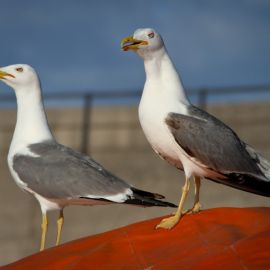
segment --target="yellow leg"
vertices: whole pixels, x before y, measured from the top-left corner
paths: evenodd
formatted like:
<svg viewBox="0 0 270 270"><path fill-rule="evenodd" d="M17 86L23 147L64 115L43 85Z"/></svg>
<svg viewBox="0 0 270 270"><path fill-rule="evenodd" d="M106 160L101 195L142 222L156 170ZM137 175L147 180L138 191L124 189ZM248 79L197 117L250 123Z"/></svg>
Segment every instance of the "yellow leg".
<svg viewBox="0 0 270 270"><path fill-rule="evenodd" d="M41 227L42 231L41 240L40 251L43 251L45 247L46 236L47 232L48 225L48 221L46 213L42 215L42 222Z"/></svg>
<svg viewBox="0 0 270 270"><path fill-rule="evenodd" d="M59 217L57 221L57 235L56 242L56 246L59 245L61 237L62 225L63 227L64 220L63 209L61 209L59 215Z"/></svg>
<svg viewBox="0 0 270 270"><path fill-rule="evenodd" d="M200 191L201 181L200 177L196 177L198 176L194 177L195 185L195 197L194 204L191 210L191 213L196 213L200 211L201 207L201 205L199 201Z"/></svg>
<svg viewBox="0 0 270 270"><path fill-rule="evenodd" d="M189 189L190 185L189 178L186 178L185 184L182 189L182 195L179 204L178 208L175 214L171 217L163 219L156 227L156 229L160 228L169 229L173 228L179 221L180 220L182 216L184 203L186 199Z"/></svg>
<svg viewBox="0 0 270 270"><path fill-rule="evenodd" d="M195 176L194 178L195 186L195 195L193 207L185 212L184 214L189 214L198 213L200 211L201 207L201 205L199 201L200 190L201 182L200 177Z"/></svg>

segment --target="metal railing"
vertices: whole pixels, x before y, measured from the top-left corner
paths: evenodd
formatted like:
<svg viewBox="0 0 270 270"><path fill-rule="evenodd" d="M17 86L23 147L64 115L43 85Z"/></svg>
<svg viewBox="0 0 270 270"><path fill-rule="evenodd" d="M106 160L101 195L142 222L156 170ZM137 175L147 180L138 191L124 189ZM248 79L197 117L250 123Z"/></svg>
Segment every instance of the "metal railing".
<svg viewBox="0 0 270 270"><path fill-rule="evenodd" d="M91 113L94 101L99 100L107 101L108 105L113 100L124 98L132 100L136 99L138 101L141 95L141 91L135 90L131 91L98 91L68 92L52 92L44 94L44 100L47 101L51 100L56 101L61 103L64 100L81 100L83 112L82 116L81 137L81 144L80 149L82 153L87 153L90 145L90 140L89 142L91 127ZM258 100L258 94L267 94L267 99L270 100L270 85L259 85L255 86L247 86L227 87L205 88L198 89L194 89L187 91L188 95L191 99L195 99L195 103L202 109L207 109L207 105L209 102L210 98L212 98L214 102L219 101L218 97L222 96L227 96L231 95L232 97L229 101L232 101L236 95L243 97L249 94L255 95ZM11 103L15 103L15 95L0 95L0 104ZM228 101L228 98L224 99ZM265 97L262 98L265 100Z"/></svg>

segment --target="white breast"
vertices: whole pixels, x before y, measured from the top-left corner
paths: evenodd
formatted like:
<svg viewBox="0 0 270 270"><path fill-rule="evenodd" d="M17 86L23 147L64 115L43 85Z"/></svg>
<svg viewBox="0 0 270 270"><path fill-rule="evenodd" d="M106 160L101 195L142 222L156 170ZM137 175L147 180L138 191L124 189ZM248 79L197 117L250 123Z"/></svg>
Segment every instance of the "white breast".
<svg viewBox="0 0 270 270"><path fill-rule="evenodd" d="M175 145L175 141L165 121L167 115L171 112L176 112L181 113L181 106L177 101L172 102L169 96L165 93L161 91L157 91L148 88L147 91L144 90L141 101L139 107L139 120L146 137L154 150L163 156L175 160L179 160L179 159Z"/></svg>
<svg viewBox="0 0 270 270"><path fill-rule="evenodd" d="M208 173L204 166L188 156L175 140L165 121L165 120L169 113L174 112L172 113L186 114L187 112L186 106L180 102L171 98L165 91L152 91L153 89L148 88L144 90L139 107L139 119L143 130L148 140L155 152L156 152L170 163L179 168L183 168L187 176L196 175L204 177L208 175Z"/></svg>

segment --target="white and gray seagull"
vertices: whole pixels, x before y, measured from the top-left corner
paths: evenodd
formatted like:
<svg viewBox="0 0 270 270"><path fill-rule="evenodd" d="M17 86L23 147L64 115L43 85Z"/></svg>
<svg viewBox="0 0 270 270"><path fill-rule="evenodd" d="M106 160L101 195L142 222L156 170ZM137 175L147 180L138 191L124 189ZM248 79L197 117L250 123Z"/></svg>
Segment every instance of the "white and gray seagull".
<svg viewBox="0 0 270 270"><path fill-rule="evenodd" d="M168 54L161 36L153 29L147 28L136 30L133 35L123 39L120 45L124 51L133 50L144 60L146 79L139 107L139 118L142 128L154 151L171 164L184 171L185 175L185 183L182 190L182 194L176 214L161 221L157 228L163 228L170 229L176 225L184 214L183 207L190 185L190 178L195 180L195 199L193 207L189 212L194 213L200 210L199 194L201 179L206 178L242 190L265 196L270 196L270 162L257 153L254 149L239 139L235 132L218 119L204 111L192 105L186 95L179 76L171 59Z"/></svg>
<svg viewBox="0 0 270 270"><path fill-rule="evenodd" d="M34 69L28 65L20 64L0 68L0 79L15 90L17 101L17 120L15 129L8 155L8 163L10 171L17 185L24 190L30 193L37 199L40 204L42 215L42 233L40 250L44 250L48 222L47 217L47 211L52 210L60 210L60 214L57 223L57 233L56 246L60 241L61 231L64 220L63 211L64 207L68 205L96 205L112 203L120 203L131 204L141 206L153 206L176 207L175 205L165 201L161 201L164 197L161 195L137 189L112 174L95 161L89 157L73 150L56 142L49 127L44 109L40 84L38 76Z"/></svg>

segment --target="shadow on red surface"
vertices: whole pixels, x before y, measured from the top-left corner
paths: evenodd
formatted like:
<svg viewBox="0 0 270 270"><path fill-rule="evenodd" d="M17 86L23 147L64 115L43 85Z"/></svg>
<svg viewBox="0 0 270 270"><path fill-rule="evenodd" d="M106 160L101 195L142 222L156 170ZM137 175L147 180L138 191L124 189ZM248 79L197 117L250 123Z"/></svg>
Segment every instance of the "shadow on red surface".
<svg viewBox="0 0 270 270"><path fill-rule="evenodd" d="M186 215L176 227L169 231L153 229L161 218L145 221L104 233L70 242L61 246L49 249L0 268L1 270L36 269L62 270L67 269L72 270L93 269L119 269L138 270L145 269L149 270L164 269L217 269L221 270L236 269L270 269L270 208L218 208L203 211L194 215Z"/></svg>

